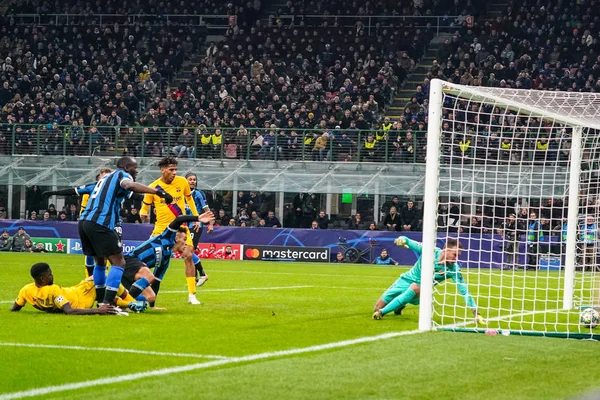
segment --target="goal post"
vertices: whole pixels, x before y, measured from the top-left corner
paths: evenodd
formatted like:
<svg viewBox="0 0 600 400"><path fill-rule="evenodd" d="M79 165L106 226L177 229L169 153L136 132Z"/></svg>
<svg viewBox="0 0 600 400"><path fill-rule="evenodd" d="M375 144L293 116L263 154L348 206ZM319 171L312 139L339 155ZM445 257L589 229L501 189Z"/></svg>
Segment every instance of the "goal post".
<svg viewBox="0 0 600 400"><path fill-rule="evenodd" d="M429 100L423 221L422 281L437 284L421 286L419 330L435 329L479 332L489 329L520 334L566 337L594 337L593 331L578 324L580 308L600 306L600 279L598 259L600 248L600 95L595 93L521 90L517 89L465 86L434 79L431 83ZM448 238L458 238L465 248L459 262L466 285L445 280L434 272L434 247L442 247ZM475 301L478 310L488 323L486 327L476 326L468 298Z"/></svg>

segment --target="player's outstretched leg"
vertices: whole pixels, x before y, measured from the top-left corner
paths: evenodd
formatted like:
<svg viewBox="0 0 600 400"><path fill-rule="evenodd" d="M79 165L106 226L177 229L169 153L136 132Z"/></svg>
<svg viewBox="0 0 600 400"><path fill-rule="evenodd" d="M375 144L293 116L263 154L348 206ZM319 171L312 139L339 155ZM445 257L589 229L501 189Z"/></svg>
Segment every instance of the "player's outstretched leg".
<svg viewBox="0 0 600 400"><path fill-rule="evenodd" d="M122 252L121 254L109 256L108 258L112 265L106 278L106 289L103 304L113 304L119 288L124 271L125 261Z"/></svg>
<svg viewBox="0 0 600 400"><path fill-rule="evenodd" d="M192 246L186 245L182 253L184 260L185 267L186 281L188 289L188 303L190 304L197 305L201 304L196 297L196 276L195 269L193 261L193 251Z"/></svg>
<svg viewBox="0 0 600 400"><path fill-rule="evenodd" d="M420 290L419 284L412 283L407 287L401 285L395 286L389 289L384 294L377 302L373 315L373 319L379 320L383 318L383 316L391 312L395 312L397 314L401 314L402 309L409 303L414 301L419 296Z"/></svg>
<svg viewBox="0 0 600 400"><path fill-rule="evenodd" d="M196 276L196 286L199 287L203 285L208 279L208 277L205 272L202 265L201 258L193 252L193 258L192 260L194 264Z"/></svg>

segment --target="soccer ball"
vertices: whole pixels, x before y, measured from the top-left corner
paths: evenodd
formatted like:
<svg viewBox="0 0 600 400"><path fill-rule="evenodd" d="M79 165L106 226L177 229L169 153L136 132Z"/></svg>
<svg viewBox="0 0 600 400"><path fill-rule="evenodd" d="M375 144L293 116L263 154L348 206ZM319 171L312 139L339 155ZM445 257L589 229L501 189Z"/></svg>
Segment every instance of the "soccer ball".
<svg viewBox="0 0 600 400"><path fill-rule="evenodd" d="M600 320L600 315L595 309L591 308L586 308L581 312L580 317L580 325L587 328L595 328L599 324Z"/></svg>

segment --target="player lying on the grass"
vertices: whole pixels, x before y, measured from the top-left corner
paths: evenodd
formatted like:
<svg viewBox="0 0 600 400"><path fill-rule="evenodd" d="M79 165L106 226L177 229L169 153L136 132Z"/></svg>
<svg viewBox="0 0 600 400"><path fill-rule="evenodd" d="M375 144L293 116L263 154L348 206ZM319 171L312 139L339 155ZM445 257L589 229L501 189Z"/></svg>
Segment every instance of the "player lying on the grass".
<svg viewBox="0 0 600 400"><path fill-rule="evenodd" d="M154 207L156 214L156 221L151 237L160 235L177 216L183 215L187 204L191 211L191 215L198 215L195 203L191 195L191 190L188 181L184 178L177 175L178 160L172 157L166 157L158 162L161 173L161 177L148 186L165 191L171 195L174 200L171 204L165 202L158 196L147 194L144 198L140 212L140 215L143 220L148 220L150 206ZM200 259L194 254L192 239L188 228L186 242L191 251L186 251L182 253L184 257L185 271L186 281L188 289L188 303L196 305L200 304L196 297L196 269L194 264L198 263ZM153 283L153 291L157 291L161 281L157 280ZM199 223L195 222L193 228L195 232L198 232L200 227Z"/></svg>
<svg viewBox="0 0 600 400"><path fill-rule="evenodd" d="M185 256L192 252L192 248L186 244L188 231L184 225L191 222L214 223L214 215L210 211L197 216L182 215L177 217L162 233L147 240L125 255L126 265L122 280L123 285L129 289L131 296L142 301L146 300L153 305L160 286L152 283L162 281L169 266L173 252L180 252ZM152 273L149 268L155 268Z"/></svg>
<svg viewBox="0 0 600 400"><path fill-rule="evenodd" d="M193 259L195 270L196 286L198 287L203 285L208 279L201 262L201 259L196 252L202 232L203 224L201 223L198 231L190 230L194 253L198 257ZM205 194L201 190L197 189L197 178L196 174L190 172L185 175L191 190L191 195L197 210L202 210L206 212L210 211ZM207 233L211 233L214 228L214 222L207 225ZM186 214L193 215L193 214L189 206L186 206Z"/></svg>
<svg viewBox="0 0 600 400"><path fill-rule="evenodd" d="M31 267L30 273L35 282L26 285L20 290L17 298L10 311L20 311L28 303L38 310L53 313L63 313L73 315L107 314L116 315L127 315L120 308L113 305L99 308L92 308L96 298L96 292L93 280L89 278L72 287L61 287L55 284L51 268L47 263L36 263ZM148 304L139 303L134 300L121 284L117 293L118 297L117 306L126 306L135 311L144 311Z"/></svg>
<svg viewBox="0 0 600 400"><path fill-rule="evenodd" d="M410 270L404 273L400 277L378 300L376 304L373 319L379 320L385 315L391 312L399 315L407 304L419 305L419 300L421 281L422 253L422 244L400 235L395 241L396 245L413 250L419 255L418 260ZM485 321L478 311L477 306L460 271L457 261L464 247L457 239L449 238L443 249L435 247L434 266L434 286L450 278L456 283L459 291L464 298L467 305L471 310L478 324L485 325Z"/></svg>

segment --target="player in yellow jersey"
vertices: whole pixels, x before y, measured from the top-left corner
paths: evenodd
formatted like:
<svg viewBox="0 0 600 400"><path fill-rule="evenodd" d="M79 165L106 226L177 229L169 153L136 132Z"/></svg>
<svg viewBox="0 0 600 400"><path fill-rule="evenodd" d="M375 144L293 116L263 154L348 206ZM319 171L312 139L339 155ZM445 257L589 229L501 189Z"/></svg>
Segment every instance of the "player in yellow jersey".
<svg viewBox="0 0 600 400"><path fill-rule="evenodd" d="M156 195L146 194L144 198L140 212L141 219L149 220L149 214L150 206L154 207L156 214L156 221L151 237L160 235L177 216L185 214L187 204L193 216L197 216L198 212L194 201L191 195L191 190L188 181L183 177L177 175L177 160L172 157L165 157L158 163L161 173L161 177L149 185L150 187L164 190L172 196L173 200L170 204L166 204L164 200ZM184 257L186 281L188 288L188 303L197 305L201 303L196 299L196 276L194 262L193 243L189 230L187 231L186 246L182 253ZM157 293L161 282L157 280L152 283L153 292ZM193 227L194 231L198 231L200 227L199 222L194 222Z"/></svg>
<svg viewBox="0 0 600 400"><path fill-rule="evenodd" d="M96 298L96 292L93 280L89 278L74 286L68 287L61 287L55 284L51 268L47 263L39 263L32 265L30 273L35 282L25 285L20 291L10 311L19 311L28 303L38 310L53 313L62 313L74 315L106 314L117 315L128 315L119 308L112 306L97 308L92 308ZM145 305L134 300L121 285L118 294L119 303L137 311L143 311Z"/></svg>

